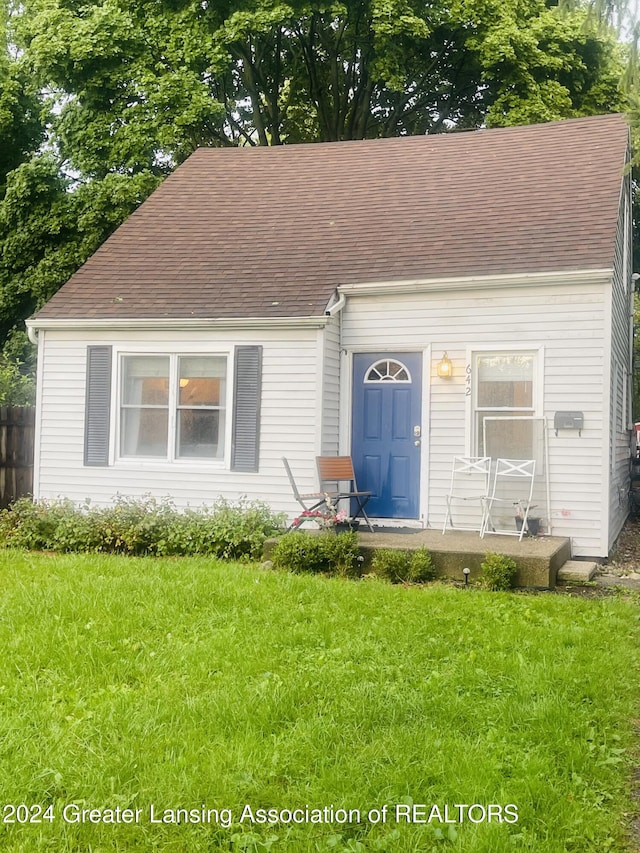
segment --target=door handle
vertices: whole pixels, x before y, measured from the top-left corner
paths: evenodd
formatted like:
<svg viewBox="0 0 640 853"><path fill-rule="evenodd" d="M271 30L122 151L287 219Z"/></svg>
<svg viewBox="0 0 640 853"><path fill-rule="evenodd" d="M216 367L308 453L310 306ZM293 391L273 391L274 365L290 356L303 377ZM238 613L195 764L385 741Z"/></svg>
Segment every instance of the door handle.
<svg viewBox="0 0 640 853"><path fill-rule="evenodd" d="M418 447L419 446L421 445L421 439L420 441L419 439L414 441L414 446Z"/></svg>

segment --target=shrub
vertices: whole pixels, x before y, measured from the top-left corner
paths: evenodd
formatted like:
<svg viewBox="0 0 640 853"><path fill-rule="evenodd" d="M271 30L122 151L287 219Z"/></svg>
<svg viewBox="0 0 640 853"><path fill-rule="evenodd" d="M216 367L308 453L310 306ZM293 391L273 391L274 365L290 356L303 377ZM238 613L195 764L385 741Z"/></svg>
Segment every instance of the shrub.
<svg viewBox="0 0 640 853"><path fill-rule="evenodd" d="M295 530L287 533L279 539L274 548L272 555L272 559L274 567L288 570L295 573L308 572L314 573L328 570L328 562L323 547L323 538L318 535L311 535L302 531Z"/></svg>
<svg viewBox="0 0 640 853"><path fill-rule="evenodd" d="M68 511L67 505L51 506L45 503L36 503L26 497L19 499L0 513L0 543L26 549L43 550L52 549L56 531L61 515Z"/></svg>
<svg viewBox="0 0 640 853"><path fill-rule="evenodd" d="M434 578L434 569L430 553L425 547L416 550L382 549L375 551L372 562L372 569L376 575L393 583L412 582L424 582Z"/></svg>
<svg viewBox="0 0 640 853"><path fill-rule="evenodd" d="M211 507L179 512L170 501L158 501L151 497L136 499L119 496L113 505L105 508L92 507L89 501L78 507L70 501L46 502L33 502L29 499L21 499L0 514L0 545L16 547L62 551L91 551L112 552L133 555L207 555L231 559L257 559L260 555L265 538L283 529L284 516L273 513L264 503L243 501L234 504L220 499Z"/></svg>
<svg viewBox="0 0 640 853"><path fill-rule="evenodd" d="M291 531L280 538L273 550L272 559L274 566L298 573L303 572L317 573L322 572L334 573L349 577L359 576L359 554L357 534L353 532L313 534L302 531Z"/></svg>
<svg viewBox="0 0 640 853"><path fill-rule="evenodd" d="M361 575L362 560L358 543L358 537L356 531L350 531L322 537L324 549L332 571L341 576L353 578Z"/></svg>
<svg viewBox="0 0 640 853"><path fill-rule="evenodd" d="M493 553L487 553L484 560L481 564L483 575L482 583L485 588L495 591L502 591L511 589L514 584L515 577L517 570L517 563L511 558L504 555Z"/></svg>
<svg viewBox="0 0 640 853"><path fill-rule="evenodd" d="M11 361L0 354L0 406L33 406L35 398L35 377L23 371L23 365L18 361Z"/></svg>
<svg viewBox="0 0 640 853"><path fill-rule="evenodd" d="M424 546L412 552L410 563L408 580L417 583L425 582L431 580L435 577L435 570L430 552Z"/></svg>
<svg viewBox="0 0 640 853"><path fill-rule="evenodd" d="M158 554L158 545L177 512L168 500L158 502L155 498L147 496L141 499L117 496L113 506L88 511L98 520L102 538L100 550L131 555Z"/></svg>
<svg viewBox="0 0 640 853"><path fill-rule="evenodd" d="M216 555L225 559L257 559L261 557L264 540L283 529L285 518L283 514L275 515L266 504L257 501L251 502L241 500L235 505L221 498L214 506L209 516L213 551Z"/></svg>
<svg viewBox="0 0 640 853"><path fill-rule="evenodd" d="M59 505L49 505L47 508L52 518L56 518L57 523L50 541L49 548L61 552L95 552L103 550L103 532L96 512L78 510L72 503ZM33 549L35 546L23 545ZM12 540L11 545L17 544Z"/></svg>
<svg viewBox="0 0 640 853"><path fill-rule="evenodd" d="M402 582L405 578L408 568L408 563L407 552L401 550L389 549L378 549L374 553L371 565L372 570L375 575L393 583Z"/></svg>

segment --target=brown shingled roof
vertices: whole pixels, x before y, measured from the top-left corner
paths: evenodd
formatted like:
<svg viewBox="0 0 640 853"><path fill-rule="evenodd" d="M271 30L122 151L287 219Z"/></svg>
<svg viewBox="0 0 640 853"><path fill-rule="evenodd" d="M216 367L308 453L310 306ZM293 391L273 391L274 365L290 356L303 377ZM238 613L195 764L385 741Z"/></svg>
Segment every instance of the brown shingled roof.
<svg viewBox="0 0 640 853"><path fill-rule="evenodd" d="M38 314L38 318L153 318L299 317L322 314L336 286L408 279L610 268L613 261L616 222L628 139L627 124L622 116L610 115L531 126L431 136L262 148L199 149L177 169L71 278Z"/></svg>

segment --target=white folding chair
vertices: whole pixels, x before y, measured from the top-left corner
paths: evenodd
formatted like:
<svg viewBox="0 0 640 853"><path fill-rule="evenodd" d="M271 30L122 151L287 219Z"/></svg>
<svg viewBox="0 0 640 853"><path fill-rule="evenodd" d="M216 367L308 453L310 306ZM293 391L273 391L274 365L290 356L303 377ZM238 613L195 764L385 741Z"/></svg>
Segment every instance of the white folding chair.
<svg viewBox="0 0 640 853"><path fill-rule="evenodd" d="M446 497L446 514L442 532L444 535L449 525L451 529L481 531L484 518L485 501L488 497L491 461L491 457L473 457L455 456L453 462L450 489ZM454 523L453 512L460 515L462 523ZM473 503L478 505L476 513L472 507Z"/></svg>
<svg viewBox="0 0 640 853"><path fill-rule="evenodd" d="M527 520L532 504L536 461L530 460L497 458L491 493L485 501L484 516L480 536L483 537L489 531L497 534L518 536L521 541L527 529ZM508 523L510 527L496 525L494 519L495 509L503 505L510 505L512 509L512 518L515 529L510 529L511 518ZM516 518L521 522L519 530Z"/></svg>

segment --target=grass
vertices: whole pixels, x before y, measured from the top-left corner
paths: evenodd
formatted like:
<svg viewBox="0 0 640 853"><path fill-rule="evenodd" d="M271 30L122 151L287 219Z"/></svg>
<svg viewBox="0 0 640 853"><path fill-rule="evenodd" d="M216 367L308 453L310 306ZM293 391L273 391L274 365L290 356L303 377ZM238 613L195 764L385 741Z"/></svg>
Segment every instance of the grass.
<svg viewBox="0 0 640 853"><path fill-rule="evenodd" d="M548 595L531 596L459 590L438 584L421 589L271 572L209 560L68 556L4 552L0 559L0 803L38 805L53 819L35 823L0 823L1 851L170 851L174 853L209 851L464 851L468 853L625 851L625 816L632 808L629 779L635 746L631 722L639 701L638 602L619 598L587 600ZM434 803L454 817L456 804L517 805L518 823L472 821L416 823L395 820L395 804L413 805L424 820ZM239 820L245 803L256 809L325 808L360 810L361 821L258 824ZM73 804L86 809L141 809L138 823L65 822L62 811ZM222 810L207 823L151 823L168 810L202 808ZM387 805L387 819L376 823L376 811Z"/></svg>

